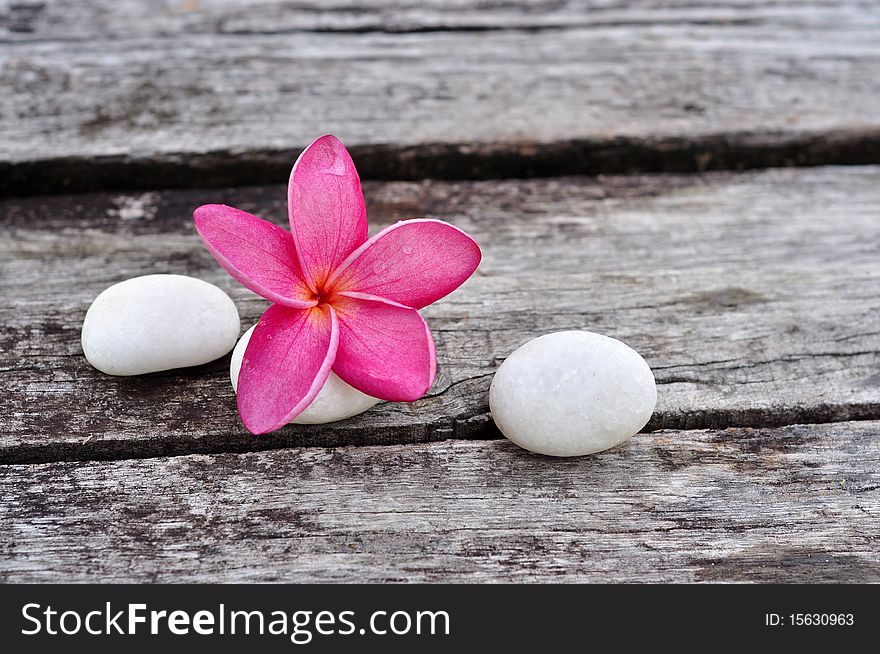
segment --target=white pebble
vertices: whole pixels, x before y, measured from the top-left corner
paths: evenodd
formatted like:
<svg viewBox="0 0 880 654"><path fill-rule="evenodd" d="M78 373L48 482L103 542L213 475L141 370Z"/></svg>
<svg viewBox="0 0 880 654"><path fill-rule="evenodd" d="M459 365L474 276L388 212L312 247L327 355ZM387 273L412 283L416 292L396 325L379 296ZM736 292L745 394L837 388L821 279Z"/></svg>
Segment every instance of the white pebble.
<svg viewBox="0 0 880 654"><path fill-rule="evenodd" d="M203 364L223 356L233 348L240 330L240 321L236 305L222 290L203 280L180 275L158 274L132 278L109 287L96 298L87 311L82 329L82 348L89 363L106 374L128 376Z"/></svg>
<svg viewBox="0 0 880 654"><path fill-rule="evenodd" d="M640 431L650 419L656 404L656 385L650 368L638 353L618 340L587 331L563 331L535 338L513 352L496 371L490 390L489 403L492 416L501 432L517 445L537 453L555 456L578 456L598 452L620 444Z"/></svg>
<svg viewBox="0 0 880 654"><path fill-rule="evenodd" d="M297 424L322 424L350 418L367 410L377 404L380 400L362 393L345 382L332 371L324 385L310 405L290 422ZM246 350L256 324L242 335L232 354L230 365L230 378L233 387L236 391L241 364Z"/></svg>

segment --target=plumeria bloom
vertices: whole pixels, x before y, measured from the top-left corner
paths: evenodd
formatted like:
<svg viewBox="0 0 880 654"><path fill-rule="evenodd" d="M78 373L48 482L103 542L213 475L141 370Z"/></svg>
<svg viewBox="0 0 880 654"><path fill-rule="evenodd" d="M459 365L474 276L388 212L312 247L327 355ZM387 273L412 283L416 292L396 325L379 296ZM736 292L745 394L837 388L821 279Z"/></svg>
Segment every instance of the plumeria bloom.
<svg viewBox="0 0 880 654"><path fill-rule="evenodd" d="M238 382L238 409L244 424L255 435L279 429L306 409L322 388L331 370L347 383L370 396L389 401L413 401L423 396L432 385L436 369L435 349L430 329L417 311L457 289L476 269L482 256L478 245L467 233L443 221L428 219L400 221L368 239L366 212L359 177L350 156L340 141L329 134L316 140L300 156L292 169L288 189L289 231L235 208L215 204L202 206L194 211L195 226L210 253L234 279L273 303L261 317L246 349Z"/></svg>

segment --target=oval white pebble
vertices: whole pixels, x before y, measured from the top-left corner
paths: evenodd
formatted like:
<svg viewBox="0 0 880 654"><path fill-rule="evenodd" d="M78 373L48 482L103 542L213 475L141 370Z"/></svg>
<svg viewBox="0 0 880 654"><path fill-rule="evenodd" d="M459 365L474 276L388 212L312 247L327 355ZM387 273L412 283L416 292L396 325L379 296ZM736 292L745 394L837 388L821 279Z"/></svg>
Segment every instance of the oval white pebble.
<svg viewBox="0 0 880 654"><path fill-rule="evenodd" d="M223 356L234 347L240 330L239 314L231 298L219 288L205 281L187 276L168 274L156 274L129 279L109 287L96 298L87 311L82 329L82 347L88 361L97 369L112 375L135 375L203 364Z"/></svg>
<svg viewBox="0 0 880 654"><path fill-rule="evenodd" d="M345 382L331 371L327 381L310 405L291 422L297 424L323 424L349 418L361 413L376 405L380 400L362 393ZM242 335L232 354L230 365L230 377L233 388L237 391L238 378L244 354L256 324Z"/></svg>
<svg viewBox="0 0 880 654"><path fill-rule="evenodd" d="M618 340L588 331L563 331L535 338L513 352L498 369L491 384L489 400L491 414L501 432L514 443L533 452L554 456L578 456L594 453L616 446L639 432L650 419L656 404L656 384L650 368L638 353Z"/></svg>

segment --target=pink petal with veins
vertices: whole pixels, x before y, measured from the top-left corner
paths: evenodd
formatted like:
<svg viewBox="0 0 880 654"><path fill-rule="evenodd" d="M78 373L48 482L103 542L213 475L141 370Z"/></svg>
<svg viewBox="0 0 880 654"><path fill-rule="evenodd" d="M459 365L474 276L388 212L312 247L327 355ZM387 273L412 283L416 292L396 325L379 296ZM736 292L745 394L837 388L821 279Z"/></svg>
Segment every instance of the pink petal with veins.
<svg viewBox="0 0 880 654"><path fill-rule="evenodd" d="M325 383L335 359L339 338L338 324L333 309L326 305L305 309L295 309L274 304L262 315L245 352L239 376L238 391L238 405L239 413L246 428L254 434L266 433L280 428L296 417L311 403Z"/></svg>
<svg viewBox="0 0 880 654"><path fill-rule="evenodd" d="M436 370L436 359L433 339L426 323L415 309L378 299L367 299L337 296L333 304L339 319L339 346L333 368L334 372L346 382L364 393L387 401L413 401L423 396L433 383Z"/></svg>
<svg viewBox="0 0 880 654"><path fill-rule="evenodd" d="M367 239L366 211L359 177L348 152L336 137L328 135L315 140L298 158L291 173L288 189L288 203L291 231L294 237L301 266L312 289L320 290L333 270Z"/></svg>
<svg viewBox="0 0 880 654"><path fill-rule="evenodd" d="M335 273L330 282L339 292L354 291L381 297L413 308L422 308L445 296L457 288L473 274L481 260L481 250L472 238L460 229L440 220L420 219L400 222L385 229L358 248Z"/></svg>
<svg viewBox="0 0 880 654"><path fill-rule="evenodd" d="M210 253L231 276L245 286L268 300L289 306L303 308L317 304L300 271L292 235L283 228L245 212L225 205L212 204L198 207L194 213L195 226Z"/></svg>

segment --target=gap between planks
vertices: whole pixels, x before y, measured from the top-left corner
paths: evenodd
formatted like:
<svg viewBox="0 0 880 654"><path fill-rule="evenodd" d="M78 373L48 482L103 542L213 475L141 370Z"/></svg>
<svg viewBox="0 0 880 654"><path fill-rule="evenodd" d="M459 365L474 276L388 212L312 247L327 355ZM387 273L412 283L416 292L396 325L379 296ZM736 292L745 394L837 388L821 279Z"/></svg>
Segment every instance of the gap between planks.
<svg viewBox="0 0 880 654"><path fill-rule="evenodd" d="M371 32L395 34L454 31L528 30L686 25L753 26L763 24L782 26L826 21L844 24L870 20L863 3L850 0L818 0L768 3L764 0L702 0L673 4L659 0L630 3L600 3L575 0L513 0L478 3L456 0L414 3L409 0L360 0L355 6L348 0L323 0L314 3L278 4L255 0L240 0L236 3L208 2L190 6L156 5L137 0L92 0L86 4L50 0L32 4L9 0L0 0L0 43L96 39L122 39L140 37L177 38L185 34L216 34L261 35L307 32L366 33Z"/></svg>
<svg viewBox="0 0 880 654"><path fill-rule="evenodd" d="M521 179L564 176L655 173L700 173L714 171L739 171L766 168L880 164L880 129L837 129L831 131L792 135L775 132L722 133L679 137L613 137L542 142L517 141L511 142L424 143L416 145L354 144L349 149L363 179L381 181ZM69 156L9 162L0 160L0 198L92 191L127 191L184 188L216 188L286 182L301 143L280 149L260 149L165 152L147 155L131 154L121 155Z"/></svg>
<svg viewBox="0 0 880 654"><path fill-rule="evenodd" d="M442 439L443 432L439 431L428 440L404 441L391 440L378 445L374 442L356 443L356 433L344 438L338 433L324 445L318 445L323 439L308 438L297 444L296 434L288 438L263 441L258 436L244 437L233 443L228 440L218 443L194 441L190 439L169 439L147 445L138 444L137 449L132 449L131 443L117 441L102 443L99 436L86 437L81 443L84 447L73 445L62 447L55 444L44 447L36 446L21 446L8 448L0 454L0 466L36 465L69 462L111 462L146 459L164 459L193 456L232 455L284 450L333 449L355 447L399 447L403 445L415 445L464 441L494 441L505 440L489 417L480 416L479 427L460 432L453 438ZM835 415L833 419L810 422L799 421L785 422L775 415L768 421L740 422L714 419L713 423L726 423L724 430L760 429L767 430L795 427L805 429L867 422L872 423L880 418L880 405L870 410L854 412L848 416ZM681 433L689 431L705 431L698 421L690 427L677 429L654 429L650 423L635 436L659 433Z"/></svg>

